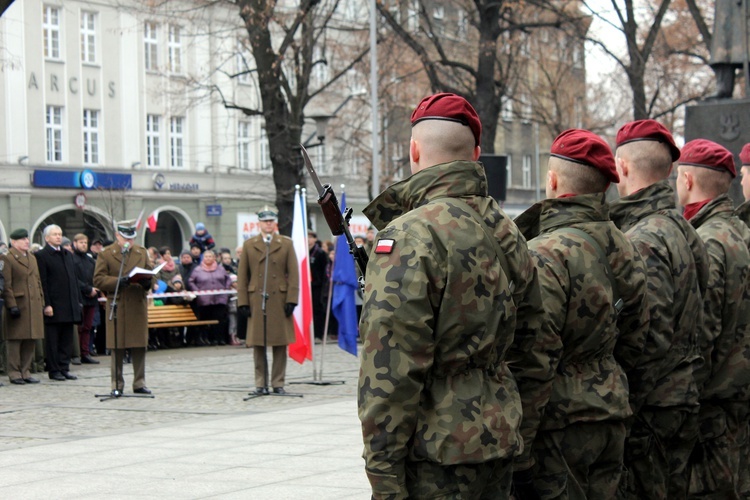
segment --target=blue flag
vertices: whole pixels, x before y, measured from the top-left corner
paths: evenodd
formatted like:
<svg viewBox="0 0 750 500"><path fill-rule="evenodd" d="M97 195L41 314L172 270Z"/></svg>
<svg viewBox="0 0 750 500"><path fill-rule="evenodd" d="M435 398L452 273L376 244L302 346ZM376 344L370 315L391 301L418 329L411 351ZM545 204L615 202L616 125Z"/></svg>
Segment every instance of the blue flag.
<svg viewBox="0 0 750 500"><path fill-rule="evenodd" d="M359 286L353 257L350 253L346 236L342 234L336 241L332 280L333 284L332 311L338 322L338 341L339 347L357 357L358 320L355 299L355 295ZM345 194L342 194L341 203L342 208L346 208Z"/></svg>

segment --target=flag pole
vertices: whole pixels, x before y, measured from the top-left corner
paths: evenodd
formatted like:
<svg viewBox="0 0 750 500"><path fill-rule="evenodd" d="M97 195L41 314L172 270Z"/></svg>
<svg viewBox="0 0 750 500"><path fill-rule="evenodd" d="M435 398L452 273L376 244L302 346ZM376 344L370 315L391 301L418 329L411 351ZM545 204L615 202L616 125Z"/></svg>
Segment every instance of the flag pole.
<svg viewBox="0 0 750 500"><path fill-rule="evenodd" d="M316 345L313 340L311 344L313 355L313 379L310 381L295 381L289 383L291 384L329 385L342 385L346 382L342 380L332 381L323 381L323 371L325 348L327 344L328 334L328 329L330 317L333 291L333 272L336 264L334 260L331 270L331 275L329 279L329 291L327 301L327 309L322 343L320 347L320 367L319 371L316 352ZM310 332L311 337L313 331L311 327ZM303 187L303 193L307 190ZM342 191L344 186L342 183Z"/></svg>

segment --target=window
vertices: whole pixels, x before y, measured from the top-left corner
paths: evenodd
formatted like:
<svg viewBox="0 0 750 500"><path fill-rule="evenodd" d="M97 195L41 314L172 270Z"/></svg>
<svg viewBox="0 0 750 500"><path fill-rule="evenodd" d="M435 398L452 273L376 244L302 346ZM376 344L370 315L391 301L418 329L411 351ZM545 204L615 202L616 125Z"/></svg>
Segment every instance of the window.
<svg viewBox="0 0 750 500"><path fill-rule="evenodd" d="M146 22L144 26L145 68L148 71L156 71L158 68L158 42L157 27L156 23Z"/></svg>
<svg viewBox="0 0 750 500"><path fill-rule="evenodd" d="M468 34L468 16L466 11L462 9L459 9L457 15L456 38L460 39L464 39Z"/></svg>
<svg viewBox="0 0 750 500"><path fill-rule="evenodd" d="M531 119L532 115L532 106L530 98L528 94L524 93L520 95L521 114L521 118L524 123L529 123Z"/></svg>
<svg viewBox="0 0 750 500"><path fill-rule="evenodd" d="M530 189L532 186L531 177L532 155L524 155L522 165L522 187L525 189Z"/></svg>
<svg viewBox="0 0 750 500"><path fill-rule="evenodd" d="M46 117L46 132L47 154L47 163L62 163L62 107L52 106L47 106Z"/></svg>
<svg viewBox="0 0 750 500"><path fill-rule="evenodd" d="M161 165L160 158L160 116L149 114L147 117L146 136L147 154L147 165L150 167L158 167Z"/></svg>
<svg viewBox="0 0 750 500"><path fill-rule="evenodd" d="M52 59L60 59L60 8L49 6L43 6L43 29L44 57Z"/></svg>
<svg viewBox="0 0 750 500"><path fill-rule="evenodd" d="M245 121L240 121L238 124L237 142L238 156L238 166L240 169L249 170L250 166L250 123Z"/></svg>
<svg viewBox="0 0 750 500"><path fill-rule="evenodd" d="M178 168L180 169L184 167L184 117L171 117L170 122L170 164L171 168Z"/></svg>
<svg viewBox="0 0 750 500"><path fill-rule="evenodd" d="M434 18L433 26L433 30L436 35L441 36L444 34L444 28L445 8L442 6L436 6L433 11L433 20Z"/></svg>
<svg viewBox="0 0 750 500"><path fill-rule="evenodd" d="M241 41L238 40L236 60L237 58L237 82L243 84L251 84L251 78L250 69L247 62L250 61L250 55L243 45Z"/></svg>
<svg viewBox="0 0 750 500"><path fill-rule="evenodd" d="M506 156L507 156L506 172L507 173L506 186L509 189L512 185L512 156L509 152Z"/></svg>
<svg viewBox="0 0 750 500"><path fill-rule="evenodd" d="M502 100L501 109L501 117L503 121L507 121L509 122L513 120L513 101L509 96L505 96Z"/></svg>
<svg viewBox="0 0 750 500"><path fill-rule="evenodd" d="M89 63L96 63L96 13L81 11L81 61Z"/></svg>
<svg viewBox="0 0 750 500"><path fill-rule="evenodd" d="M179 74L182 73L182 55L181 32L179 26L169 25L169 32L168 48L169 58L169 69L171 73Z"/></svg>
<svg viewBox="0 0 750 500"><path fill-rule="evenodd" d="M261 126L260 149L260 170L265 171L271 169L272 162L270 156L269 142L265 126ZM317 166L320 163L316 163Z"/></svg>
<svg viewBox="0 0 750 500"><path fill-rule="evenodd" d="M408 5L407 12L407 26L409 31L415 33L419 30L419 0L410 0Z"/></svg>
<svg viewBox="0 0 750 500"><path fill-rule="evenodd" d="M315 46L313 49L313 65L314 63L312 74L313 80L317 86L322 85L328 81L330 77L329 72L329 67L324 53L320 46Z"/></svg>
<svg viewBox="0 0 750 500"><path fill-rule="evenodd" d="M583 128L583 99L580 97L576 97L574 104L574 122L576 128Z"/></svg>
<svg viewBox="0 0 750 500"><path fill-rule="evenodd" d="M99 111L84 109L83 112L83 163L86 165L94 165L99 164Z"/></svg>

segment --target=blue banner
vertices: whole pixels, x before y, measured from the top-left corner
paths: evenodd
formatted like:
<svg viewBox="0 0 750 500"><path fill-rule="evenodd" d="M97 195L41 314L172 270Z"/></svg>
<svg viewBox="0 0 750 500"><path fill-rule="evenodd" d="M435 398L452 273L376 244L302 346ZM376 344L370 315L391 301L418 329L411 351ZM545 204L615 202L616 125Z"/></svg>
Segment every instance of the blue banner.
<svg viewBox="0 0 750 500"><path fill-rule="evenodd" d="M132 175L128 174L123 174L100 172L95 172L88 169L80 171L48 170L34 170L32 180L32 186L42 188L98 189L128 190L132 189Z"/></svg>

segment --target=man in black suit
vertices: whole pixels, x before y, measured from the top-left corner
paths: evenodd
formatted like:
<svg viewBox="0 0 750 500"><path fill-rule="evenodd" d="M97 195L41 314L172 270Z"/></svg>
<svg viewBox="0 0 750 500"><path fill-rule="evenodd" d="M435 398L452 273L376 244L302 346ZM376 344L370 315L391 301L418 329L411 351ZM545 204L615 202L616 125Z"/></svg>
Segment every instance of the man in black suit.
<svg viewBox="0 0 750 500"><path fill-rule="evenodd" d="M78 379L68 371L73 349L73 325L82 322L82 301L72 254L61 246L63 237L61 228L56 225L50 225L44 228L43 235L47 245L35 254L38 264L44 295L45 348L50 379L60 381Z"/></svg>

